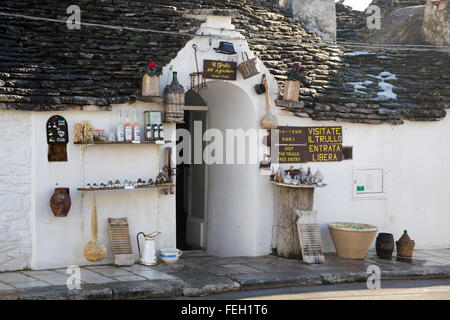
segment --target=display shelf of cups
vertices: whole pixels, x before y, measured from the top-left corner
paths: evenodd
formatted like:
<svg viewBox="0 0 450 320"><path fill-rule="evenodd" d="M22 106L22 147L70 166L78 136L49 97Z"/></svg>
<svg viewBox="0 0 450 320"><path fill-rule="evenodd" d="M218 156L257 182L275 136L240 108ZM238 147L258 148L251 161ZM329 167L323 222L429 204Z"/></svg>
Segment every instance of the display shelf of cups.
<svg viewBox="0 0 450 320"><path fill-rule="evenodd" d="M162 189L166 189L175 187L175 184L170 183L161 171L154 181L151 177L147 182L140 178L136 181L125 180L122 182L117 179L114 183L111 179L108 183L102 183L98 184L96 183L92 184L88 183L85 187L78 188L77 190L82 191L99 191L122 190L147 189L154 188Z"/></svg>
<svg viewBox="0 0 450 320"><path fill-rule="evenodd" d="M132 141L103 141L83 142L74 142L74 144L79 145L83 145L87 146L92 145L112 145L131 144L167 144L173 142L170 140L157 140L155 141L138 141L140 142Z"/></svg>
<svg viewBox="0 0 450 320"><path fill-rule="evenodd" d="M78 191L82 191L86 192L93 191L102 191L123 190L131 190L148 189L155 188L162 189L166 189L173 188L177 185L169 183L165 183L167 184L163 184L155 185L157 184L152 185L148 185L132 186L134 185L129 186L107 187L109 186L101 187L91 187L77 188Z"/></svg>

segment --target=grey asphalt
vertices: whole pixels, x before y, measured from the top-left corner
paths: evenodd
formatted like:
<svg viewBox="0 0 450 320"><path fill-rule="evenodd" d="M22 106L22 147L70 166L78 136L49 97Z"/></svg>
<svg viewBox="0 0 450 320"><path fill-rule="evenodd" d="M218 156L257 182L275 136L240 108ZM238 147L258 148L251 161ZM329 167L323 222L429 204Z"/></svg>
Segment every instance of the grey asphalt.
<svg viewBox="0 0 450 320"><path fill-rule="evenodd" d="M354 299L355 297L348 294L349 291L356 292L362 297L369 299L382 295L387 299L403 298L406 294L419 294L420 299L425 298L450 300L450 279L415 279L413 280L387 280L381 281L381 290L368 290L366 283L345 283L329 285L289 287L251 290L243 290L210 295L199 297L191 297L181 296L166 298L156 298L151 300L169 299L176 300L228 300L251 299L263 300L268 299L280 299L284 300L299 299L328 299L330 296L336 299L343 298L347 298ZM316 293L328 293L321 295L316 295ZM386 290L388 289L402 289L400 290ZM410 290L412 289L424 289L422 290ZM445 291L441 289L445 286Z"/></svg>

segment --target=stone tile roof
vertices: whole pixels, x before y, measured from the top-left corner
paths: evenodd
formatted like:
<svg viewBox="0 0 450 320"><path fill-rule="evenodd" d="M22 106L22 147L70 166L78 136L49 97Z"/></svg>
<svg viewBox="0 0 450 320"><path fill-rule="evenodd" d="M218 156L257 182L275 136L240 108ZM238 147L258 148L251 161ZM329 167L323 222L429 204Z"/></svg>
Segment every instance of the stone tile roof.
<svg viewBox="0 0 450 320"><path fill-rule="evenodd" d="M317 120L334 120L375 124L387 122L401 124L403 119L418 120L438 120L445 116L444 109L449 107L449 93L448 56L440 53L414 52L380 52L376 58L372 55L345 55L348 49L323 42L318 36L304 28L273 1L255 0L194 0L190 1L162 0L149 2L141 1L88 0L74 1L53 1L19 0L0 2L0 12L5 12L60 19L67 18L66 9L69 5L78 4L82 9L82 22L105 24L169 31L179 31L194 33L201 21L182 18L184 9L195 9L235 10L240 14L232 20L237 29L248 39L250 48L264 63L277 80L282 91L287 69L294 63L299 63L306 67L311 86L300 89L301 103L280 106L298 116L307 116ZM93 104L109 110L111 104L134 100L133 96L140 93L140 76L137 71L151 58L164 64L169 62L184 45L189 37L82 26L82 30L67 30L65 24L3 17L0 27L0 108L27 110L58 110Z"/></svg>

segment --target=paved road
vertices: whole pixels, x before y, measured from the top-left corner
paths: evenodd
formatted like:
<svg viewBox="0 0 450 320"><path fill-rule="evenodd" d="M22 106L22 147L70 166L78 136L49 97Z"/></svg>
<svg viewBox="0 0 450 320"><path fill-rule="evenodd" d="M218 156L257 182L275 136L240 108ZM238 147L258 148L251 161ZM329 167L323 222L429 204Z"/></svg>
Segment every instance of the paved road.
<svg viewBox="0 0 450 320"><path fill-rule="evenodd" d="M174 299L181 300L196 300L200 299L209 300L214 300L218 299L227 300L245 299L270 300L309 300L313 299L336 300L362 300L405 300L450 300L450 279L425 279L421 280L385 280L381 282L381 289L377 290L368 290L365 283L356 283L314 286L288 287L284 288L238 291L195 298L187 297L174 297Z"/></svg>

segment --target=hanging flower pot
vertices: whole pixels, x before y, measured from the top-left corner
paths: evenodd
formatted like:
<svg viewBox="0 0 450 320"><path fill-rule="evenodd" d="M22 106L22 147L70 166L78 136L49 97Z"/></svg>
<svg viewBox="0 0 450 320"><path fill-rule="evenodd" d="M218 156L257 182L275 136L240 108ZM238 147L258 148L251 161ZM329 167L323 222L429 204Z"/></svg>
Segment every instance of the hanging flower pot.
<svg viewBox="0 0 450 320"><path fill-rule="evenodd" d="M154 76L152 77L147 74L143 74L142 85L142 96L159 96L160 88L160 77L158 76Z"/></svg>
<svg viewBox="0 0 450 320"><path fill-rule="evenodd" d="M53 213L55 217L66 217L70 209L71 205L71 200L69 192L69 188L55 188L55 189L50 201L50 206Z"/></svg>
<svg viewBox="0 0 450 320"><path fill-rule="evenodd" d="M284 91L283 100L297 102L299 98L299 92L301 84L308 85L308 80L304 74L304 68L294 64L290 70L289 70L287 79L285 82L285 86Z"/></svg>
<svg viewBox="0 0 450 320"><path fill-rule="evenodd" d="M142 96L160 96L160 76L162 71L162 67L155 62L153 61L141 69L141 73L143 74L142 83Z"/></svg>

